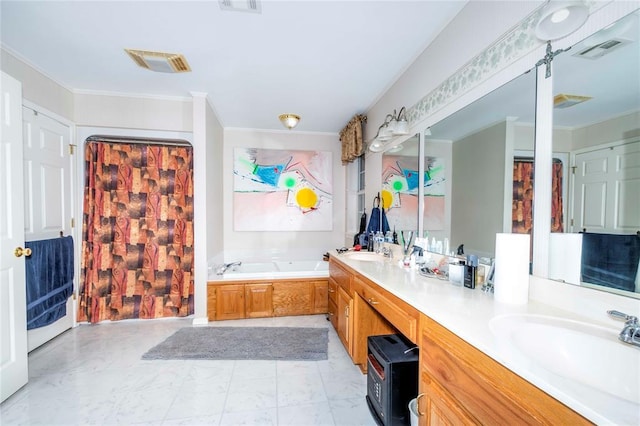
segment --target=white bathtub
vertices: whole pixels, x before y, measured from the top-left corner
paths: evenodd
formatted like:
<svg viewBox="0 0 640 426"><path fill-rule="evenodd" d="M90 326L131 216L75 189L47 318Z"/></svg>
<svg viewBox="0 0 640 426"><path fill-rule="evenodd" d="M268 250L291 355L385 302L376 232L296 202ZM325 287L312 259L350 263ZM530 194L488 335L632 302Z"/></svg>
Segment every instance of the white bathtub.
<svg viewBox="0 0 640 426"><path fill-rule="evenodd" d="M221 276L212 272L209 278L213 280L266 279L289 278L324 278L329 276L328 262L324 261L314 261L285 261L263 262L243 262L239 267L231 267Z"/></svg>

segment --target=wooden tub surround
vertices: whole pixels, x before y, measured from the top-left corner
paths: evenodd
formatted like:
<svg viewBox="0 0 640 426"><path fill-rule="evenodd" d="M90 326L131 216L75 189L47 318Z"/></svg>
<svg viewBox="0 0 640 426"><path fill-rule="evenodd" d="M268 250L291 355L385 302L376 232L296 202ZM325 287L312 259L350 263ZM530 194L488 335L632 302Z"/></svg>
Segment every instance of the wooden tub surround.
<svg viewBox="0 0 640 426"><path fill-rule="evenodd" d="M207 311L209 321L235 319L288 316L297 315L324 314L328 312L328 280L324 278L296 279L267 279L234 281L209 281L207 287Z"/></svg>

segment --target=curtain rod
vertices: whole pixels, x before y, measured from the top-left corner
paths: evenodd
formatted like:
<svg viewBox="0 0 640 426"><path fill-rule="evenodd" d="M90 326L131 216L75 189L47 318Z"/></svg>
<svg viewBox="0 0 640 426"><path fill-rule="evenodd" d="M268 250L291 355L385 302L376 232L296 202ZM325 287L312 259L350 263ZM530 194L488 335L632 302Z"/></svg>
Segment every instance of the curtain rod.
<svg viewBox="0 0 640 426"><path fill-rule="evenodd" d="M527 163L533 163L535 162L533 158L529 157L516 157L518 156L514 157L514 162ZM561 160L557 158L553 158L552 161L554 163L562 163L562 161Z"/></svg>
<svg viewBox="0 0 640 426"><path fill-rule="evenodd" d="M167 139L153 138L131 137L123 137L104 135L90 135L84 142L97 142L120 143L135 144L158 145L180 146L193 147L188 141L180 139Z"/></svg>

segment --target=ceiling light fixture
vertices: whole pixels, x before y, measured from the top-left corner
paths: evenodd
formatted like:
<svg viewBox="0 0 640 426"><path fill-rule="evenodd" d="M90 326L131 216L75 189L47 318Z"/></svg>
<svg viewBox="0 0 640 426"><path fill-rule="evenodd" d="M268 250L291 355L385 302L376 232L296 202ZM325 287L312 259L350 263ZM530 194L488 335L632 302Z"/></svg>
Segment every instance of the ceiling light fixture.
<svg viewBox="0 0 640 426"><path fill-rule="evenodd" d="M559 39L567 36L581 27L586 21L589 15L589 9L583 1L558 1L550 0L542 10L540 17L535 29L536 38L546 41L550 41Z"/></svg>
<svg viewBox="0 0 640 426"><path fill-rule="evenodd" d="M300 120L300 116L295 114L287 113L283 114L280 114L278 118L286 128L290 130L296 126Z"/></svg>

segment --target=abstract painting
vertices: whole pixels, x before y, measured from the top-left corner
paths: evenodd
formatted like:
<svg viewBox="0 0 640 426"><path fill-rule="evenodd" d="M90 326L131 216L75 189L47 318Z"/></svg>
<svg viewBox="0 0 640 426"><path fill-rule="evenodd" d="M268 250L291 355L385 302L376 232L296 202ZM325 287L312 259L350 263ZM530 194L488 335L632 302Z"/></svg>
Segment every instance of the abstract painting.
<svg viewBox="0 0 640 426"><path fill-rule="evenodd" d="M332 153L321 151L283 150L252 148L234 148L234 166L233 211L235 231L331 231L333 226L332 209Z"/></svg>
<svg viewBox="0 0 640 426"><path fill-rule="evenodd" d="M402 156L384 155L382 167L382 189L381 194L382 204L386 211L390 227L399 230L417 230L417 222L419 177L418 158L414 156ZM445 223L444 217L446 188L445 183L445 169L443 159L436 157L426 156L425 161L424 184L424 230L443 230Z"/></svg>

